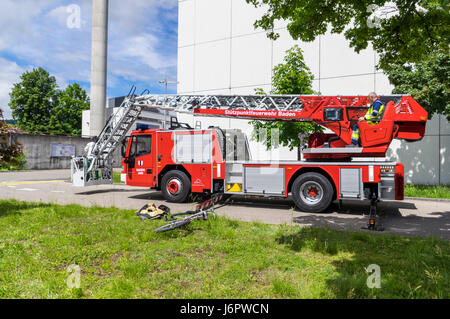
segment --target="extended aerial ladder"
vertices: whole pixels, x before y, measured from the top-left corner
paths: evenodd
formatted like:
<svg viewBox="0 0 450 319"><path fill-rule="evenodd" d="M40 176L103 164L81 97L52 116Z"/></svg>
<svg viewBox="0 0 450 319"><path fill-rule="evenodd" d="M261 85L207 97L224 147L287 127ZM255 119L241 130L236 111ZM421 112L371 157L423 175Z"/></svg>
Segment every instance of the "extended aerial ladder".
<svg viewBox="0 0 450 319"><path fill-rule="evenodd" d="M72 179L74 186L83 186L112 183L112 154L121 143L143 109L159 109L204 116L225 117L269 121L310 121L328 128L333 133L314 133L309 138L308 147L303 150L303 155L306 160L348 160L354 157L384 157L393 138L415 141L423 138L428 114L411 96L399 95L381 96L380 99L385 105L382 121L375 125L369 125L363 121L358 124L361 131L361 147L350 147L352 128L367 111L368 101L366 96L310 96L288 95L153 95L149 94L136 96L134 86L129 94L109 119L94 146L90 156L74 157L72 161Z"/></svg>

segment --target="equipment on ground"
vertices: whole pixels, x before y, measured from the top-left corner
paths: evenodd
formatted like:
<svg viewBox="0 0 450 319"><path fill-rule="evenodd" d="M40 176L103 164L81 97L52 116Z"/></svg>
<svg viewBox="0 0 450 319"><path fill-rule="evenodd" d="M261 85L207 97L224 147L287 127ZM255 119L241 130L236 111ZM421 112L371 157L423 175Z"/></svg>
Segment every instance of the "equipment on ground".
<svg viewBox="0 0 450 319"><path fill-rule="evenodd" d="M215 220L215 215L214 206L218 203L223 199L223 195L212 195L211 198L196 206L196 211L188 211L171 215L173 220L168 223L155 229L154 228L154 232L164 232L176 229L189 224L193 221L201 218L204 220L208 220L211 214ZM176 216L181 216L184 215L188 215L187 217L180 219L176 219Z"/></svg>
<svg viewBox="0 0 450 319"><path fill-rule="evenodd" d="M154 203L150 203L143 206L136 214L139 217L144 220L148 219L150 219L148 220L165 218L167 221L170 214L170 208L164 205L161 205L157 207Z"/></svg>
<svg viewBox="0 0 450 319"><path fill-rule="evenodd" d="M385 106L381 121L374 125L360 122L361 147L349 147L354 124L367 112L367 96L313 96L277 95L134 95L135 87L108 121L93 149L91 157L75 157L72 162L72 177L74 186L85 186L112 182L112 164L109 155L122 144L122 174L127 185L153 188L162 191L166 200L173 202L184 202L190 193L238 195L253 195L286 198L290 193L299 210L310 212L324 212L334 200L366 200L371 201L370 228L375 230L376 203L380 200L403 200L403 164L394 162L356 159L384 157L393 138L414 141L423 139L428 114L411 96L395 95L378 97ZM170 129L136 129L125 139L127 133L143 108L155 108L197 115L271 121L310 121L326 127L330 132L311 134L302 152L304 161L252 161L246 136L238 129L222 129L215 126L207 129L192 128L172 120Z"/></svg>

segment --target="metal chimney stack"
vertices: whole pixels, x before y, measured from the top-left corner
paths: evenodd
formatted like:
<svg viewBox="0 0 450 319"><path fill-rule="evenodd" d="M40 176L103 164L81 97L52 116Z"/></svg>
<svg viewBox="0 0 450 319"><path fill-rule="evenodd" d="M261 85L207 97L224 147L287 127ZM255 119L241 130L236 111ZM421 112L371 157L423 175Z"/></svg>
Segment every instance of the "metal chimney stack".
<svg viewBox="0 0 450 319"><path fill-rule="evenodd" d="M105 124L106 102L107 74L107 59L108 37L108 12L109 0L92 0L92 44L91 67L91 81L90 104L90 136L98 136L101 132Z"/></svg>

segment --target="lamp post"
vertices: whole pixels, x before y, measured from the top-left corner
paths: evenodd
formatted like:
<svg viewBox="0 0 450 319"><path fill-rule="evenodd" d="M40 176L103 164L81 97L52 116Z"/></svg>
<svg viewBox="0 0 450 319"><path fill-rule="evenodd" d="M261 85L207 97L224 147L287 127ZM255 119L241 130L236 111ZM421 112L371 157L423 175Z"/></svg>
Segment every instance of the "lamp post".
<svg viewBox="0 0 450 319"><path fill-rule="evenodd" d="M160 84L164 84L165 85L165 89L164 93L167 94L167 88L168 84L177 84L180 82L176 81L169 81L166 79L159 81Z"/></svg>
<svg viewBox="0 0 450 319"><path fill-rule="evenodd" d="M166 79L159 81L159 83L164 85L165 87L164 94L167 95L167 90L168 84L177 84L180 82L176 81L169 81L166 77ZM166 117L167 119L167 110L164 110L164 128L166 128L167 122Z"/></svg>

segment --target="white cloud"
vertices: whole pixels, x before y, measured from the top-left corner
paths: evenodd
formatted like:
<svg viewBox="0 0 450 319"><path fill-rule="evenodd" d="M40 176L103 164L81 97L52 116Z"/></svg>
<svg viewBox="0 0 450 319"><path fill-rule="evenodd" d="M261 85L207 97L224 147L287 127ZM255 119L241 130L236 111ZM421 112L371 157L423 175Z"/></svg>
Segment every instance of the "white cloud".
<svg viewBox="0 0 450 319"><path fill-rule="evenodd" d="M16 66L16 71L1 75L0 107L4 107L9 100L8 94L14 77L25 71L24 64L29 71L32 67L43 67L56 77L61 88L73 81L89 83L90 77L92 0L0 0L0 57L7 58L2 60L0 66L3 72L3 65ZM176 79L177 47L175 31L177 0L131 0L127 1L111 0L109 10L109 29L108 86L118 91L124 86L137 82L143 82L149 85L158 86L158 81L166 77ZM68 29L67 24L68 13L66 7L71 4L79 5L81 9L81 29ZM128 87L124 87L123 91L127 91ZM164 25L163 21L170 25Z"/></svg>
<svg viewBox="0 0 450 319"><path fill-rule="evenodd" d="M134 0L132 1L110 1L109 15L110 21L110 27L113 32L117 31L122 32L127 35L131 35L142 32L143 26L147 24L154 28L159 28L159 21L160 9L170 10L177 7L178 1L176 0Z"/></svg>
<svg viewBox="0 0 450 319"><path fill-rule="evenodd" d="M50 6L58 2L58 0L41 0L37 1L31 0L23 0L19 1L13 0L2 0L0 6L0 50L11 47L18 43L28 41L38 35L35 28L34 19L40 16L43 11Z"/></svg>
<svg viewBox="0 0 450 319"><path fill-rule="evenodd" d="M46 14L46 16L47 18L55 20L59 25L61 27L67 27L67 19L68 17L67 6L60 6L55 8Z"/></svg>
<svg viewBox="0 0 450 319"><path fill-rule="evenodd" d="M19 66L14 62L5 59L0 57L0 107L3 111L4 118L8 119L12 118L10 109L8 105L10 99L9 94L14 84L20 82L20 76L25 70Z"/></svg>
<svg viewBox="0 0 450 319"><path fill-rule="evenodd" d="M118 51L115 51L114 57L121 59L136 58L140 61L139 62L153 69L160 69L175 66L177 62L174 57L168 57L163 55L158 52L157 47L160 41L153 35L144 33L130 38L124 41L122 49Z"/></svg>

